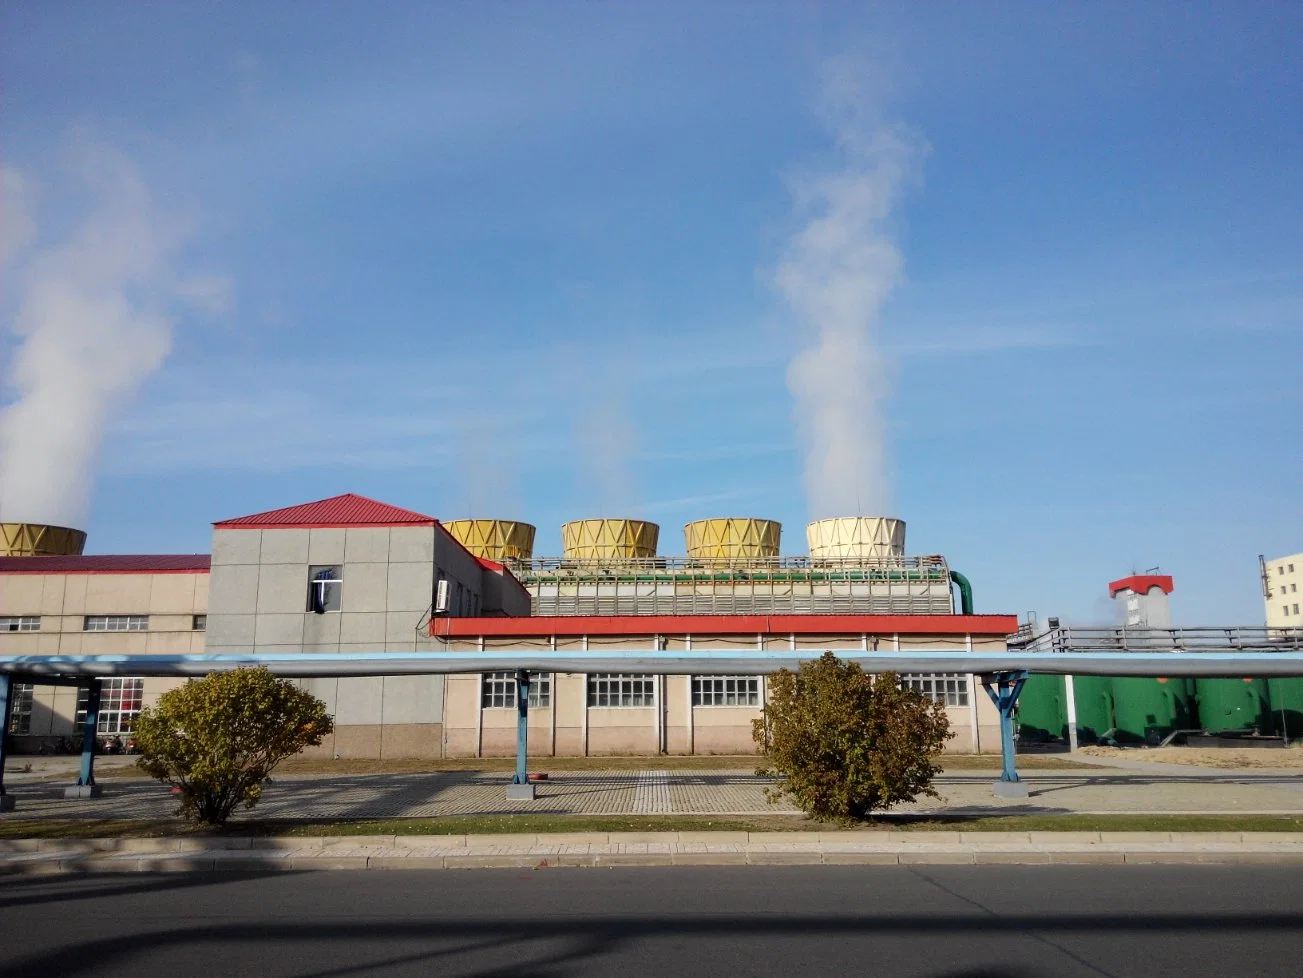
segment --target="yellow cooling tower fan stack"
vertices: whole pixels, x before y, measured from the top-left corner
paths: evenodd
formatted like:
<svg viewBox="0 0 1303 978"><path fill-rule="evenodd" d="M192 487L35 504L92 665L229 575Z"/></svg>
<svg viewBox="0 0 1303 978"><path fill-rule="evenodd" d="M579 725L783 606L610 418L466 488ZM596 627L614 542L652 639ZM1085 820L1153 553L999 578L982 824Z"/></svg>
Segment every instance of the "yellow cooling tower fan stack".
<svg viewBox="0 0 1303 978"><path fill-rule="evenodd" d="M573 560L612 560L636 558L651 558L656 556L659 528L657 524L641 520L619 519L588 519L568 522L562 525L564 557Z"/></svg>
<svg viewBox="0 0 1303 978"><path fill-rule="evenodd" d="M700 560L739 561L778 557L779 552L782 524L771 520L746 518L716 518L689 522L684 528L687 556Z"/></svg>
<svg viewBox="0 0 1303 978"><path fill-rule="evenodd" d="M85 531L66 527L27 523L0 523L0 556L62 556L82 554L86 539Z"/></svg>
<svg viewBox="0 0 1303 978"><path fill-rule="evenodd" d="M443 522L444 528L473 555L481 558L498 561L510 559L528 559L532 557L536 527L530 524L516 521L483 519L468 519Z"/></svg>
<svg viewBox="0 0 1303 978"><path fill-rule="evenodd" d="M807 538L811 558L896 558L904 555L906 523L902 520L877 517L849 517L818 520L807 524Z"/></svg>

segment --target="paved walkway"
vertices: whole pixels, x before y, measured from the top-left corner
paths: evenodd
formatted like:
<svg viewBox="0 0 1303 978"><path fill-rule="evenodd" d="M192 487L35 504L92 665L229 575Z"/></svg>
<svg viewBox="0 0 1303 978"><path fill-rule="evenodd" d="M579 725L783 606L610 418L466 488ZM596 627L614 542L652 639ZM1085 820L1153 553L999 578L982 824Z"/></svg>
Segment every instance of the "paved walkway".
<svg viewBox="0 0 1303 978"><path fill-rule="evenodd" d="M769 782L745 770L697 771L562 771L538 786L538 797L532 802L508 801L504 794L510 775L500 772L449 772L404 775L286 776L268 785L256 812L259 819L368 819L528 813L548 815L730 815L753 816L797 813L790 804L769 805L764 794ZM897 807L893 812L943 811L996 813L1254 813L1303 814L1303 774L1298 772L1232 771L1149 764L1143 771L1108 767L1032 772L1024 776L1031 792L1028 799L999 799L992 796L993 773L973 771L941 775L936 784L940 796ZM142 779L103 780L103 797L87 800L64 800L63 783L19 777L7 779L21 818L164 819L173 813L176 803L164 786Z"/></svg>
<svg viewBox="0 0 1303 978"><path fill-rule="evenodd" d="M775 832L583 833L512 835L240 838L202 839L0 840L0 875L93 872L524 868L713 865L957 864L1103 864L1212 863L1303 864L1303 841L1297 833L1033 832L998 833L849 831L796 833Z"/></svg>

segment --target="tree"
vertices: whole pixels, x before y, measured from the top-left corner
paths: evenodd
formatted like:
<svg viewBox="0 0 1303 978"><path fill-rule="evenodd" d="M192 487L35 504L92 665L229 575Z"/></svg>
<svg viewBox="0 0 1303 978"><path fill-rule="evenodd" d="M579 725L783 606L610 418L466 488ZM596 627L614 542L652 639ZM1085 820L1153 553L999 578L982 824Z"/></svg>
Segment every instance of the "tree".
<svg viewBox="0 0 1303 978"><path fill-rule="evenodd" d="M775 787L766 791L772 803L787 795L812 818L847 823L864 819L871 813L922 795L937 796L931 782L940 769L935 762L951 733L944 705L931 702L913 689L902 688L895 673L867 676L856 662L844 662L829 652L817 660L803 663L796 673L784 670L770 677L768 701L760 718L753 722L753 736L766 756L766 766L757 773L777 779Z"/></svg>
<svg viewBox="0 0 1303 978"><path fill-rule="evenodd" d="M151 776L180 789L180 816L205 824L222 826L239 803L251 809L261 797L262 785L281 761L309 746L318 745L334 726L323 702L288 680L275 678L265 667L214 673L162 694L156 706L142 710L135 721L134 734L141 756L137 765Z"/></svg>

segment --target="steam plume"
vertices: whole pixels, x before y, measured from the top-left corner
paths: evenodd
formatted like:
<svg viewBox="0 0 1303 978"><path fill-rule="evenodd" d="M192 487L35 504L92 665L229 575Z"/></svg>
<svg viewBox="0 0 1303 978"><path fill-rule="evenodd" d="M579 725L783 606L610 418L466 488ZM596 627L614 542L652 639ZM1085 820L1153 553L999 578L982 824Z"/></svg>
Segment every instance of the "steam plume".
<svg viewBox="0 0 1303 978"><path fill-rule="evenodd" d="M180 282L168 266L182 238L179 226L159 214L137 169L126 156L100 147L78 145L71 188L60 188L59 199L86 199L86 209L65 235L23 258L22 241L14 243L9 271L17 303L4 335L6 404L0 412L0 514L4 519L82 526L87 514L93 470L107 421L163 362L170 349L174 319L166 307L169 299L197 292L211 302L214 282ZM24 180L10 169L3 182L6 215L27 212Z"/></svg>
<svg viewBox="0 0 1303 978"><path fill-rule="evenodd" d="M888 513L889 487L885 468L883 400L888 392L884 359L874 335L883 303L902 277L902 258L886 226L892 210L916 171L924 149L922 141L901 126L880 123L862 74L853 62L838 60L826 64L822 110L836 143L836 165L804 176L794 183L794 197L807 221L789 242L776 270L775 285L790 307L809 344L791 361L787 375L805 455L804 478L811 517Z"/></svg>

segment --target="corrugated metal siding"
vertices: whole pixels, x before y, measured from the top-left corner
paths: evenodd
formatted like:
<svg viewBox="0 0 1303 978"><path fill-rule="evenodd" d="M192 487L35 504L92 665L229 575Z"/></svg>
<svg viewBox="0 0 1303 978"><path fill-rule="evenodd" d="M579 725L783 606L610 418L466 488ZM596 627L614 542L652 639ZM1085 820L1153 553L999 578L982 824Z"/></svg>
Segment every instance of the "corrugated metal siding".
<svg viewBox="0 0 1303 978"><path fill-rule="evenodd" d="M180 555L104 555L0 557L0 573L83 573L185 571L206 572L210 569L210 556L206 554L184 554Z"/></svg>
<svg viewBox="0 0 1303 978"><path fill-rule="evenodd" d="M437 521L432 517L397 507L366 497L350 493L313 502L221 521L213 525L218 528L246 527L341 526L432 525Z"/></svg>

